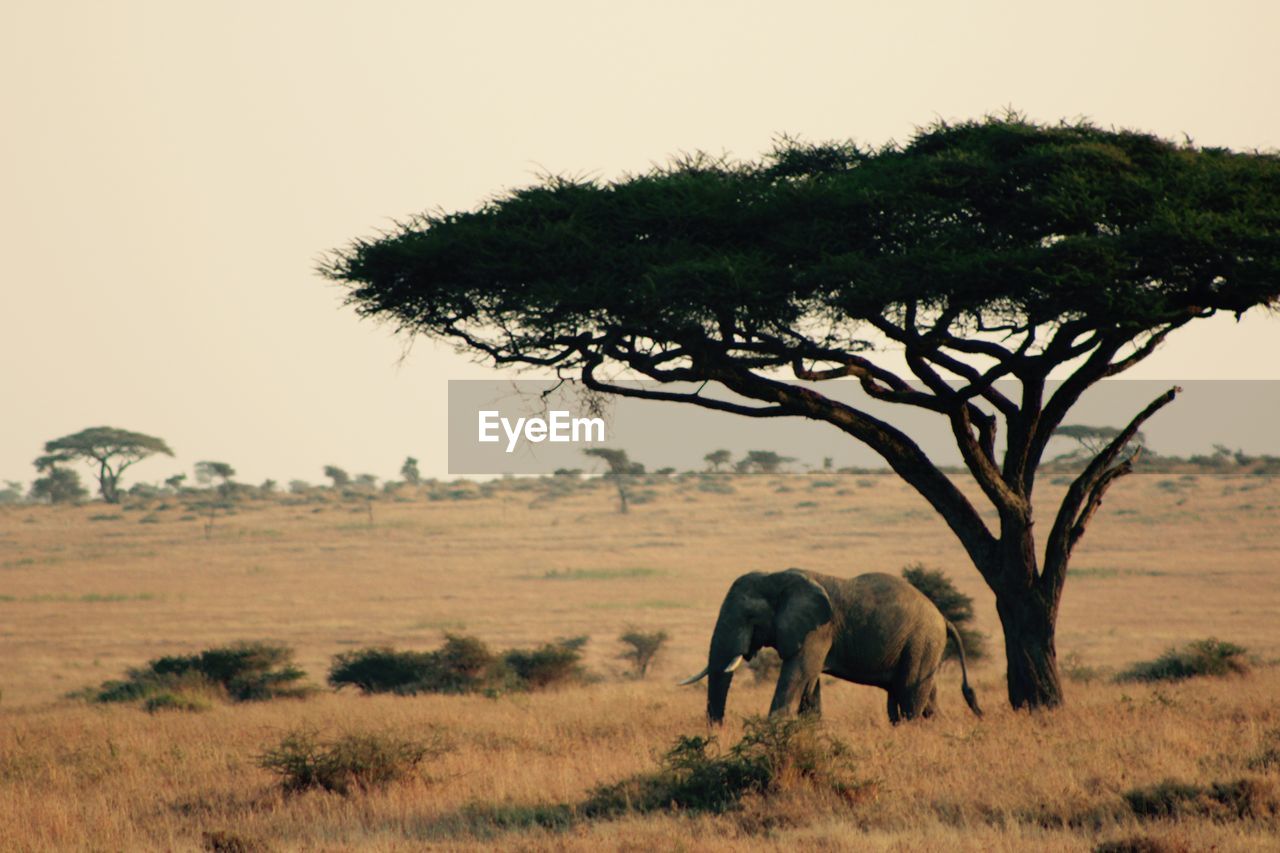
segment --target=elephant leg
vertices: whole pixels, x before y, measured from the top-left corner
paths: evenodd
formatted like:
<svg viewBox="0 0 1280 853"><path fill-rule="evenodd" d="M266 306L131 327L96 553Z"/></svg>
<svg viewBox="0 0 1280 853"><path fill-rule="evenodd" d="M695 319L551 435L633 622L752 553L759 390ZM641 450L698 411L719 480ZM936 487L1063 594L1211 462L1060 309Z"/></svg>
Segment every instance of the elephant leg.
<svg viewBox="0 0 1280 853"><path fill-rule="evenodd" d="M931 718L937 714L937 687L935 682L931 687L922 712L923 718Z"/></svg>
<svg viewBox="0 0 1280 853"><path fill-rule="evenodd" d="M795 713L805 693L811 690L816 691L815 685L823 670L826 657L831 645L830 630L812 633L794 656L784 658L770 709L770 714L785 713Z"/></svg>
<svg viewBox="0 0 1280 853"><path fill-rule="evenodd" d="M816 717L821 717L821 678L814 680L802 694L799 707L799 714L810 714Z"/></svg>
<svg viewBox="0 0 1280 853"><path fill-rule="evenodd" d="M897 725L901 720L900 707L894 689L887 689L887 706L889 719L892 725Z"/></svg>
<svg viewBox="0 0 1280 853"><path fill-rule="evenodd" d="M770 715L793 713L801 699L809 680L804 672L804 662L802 654L784 661L770 706Z"/></svg>

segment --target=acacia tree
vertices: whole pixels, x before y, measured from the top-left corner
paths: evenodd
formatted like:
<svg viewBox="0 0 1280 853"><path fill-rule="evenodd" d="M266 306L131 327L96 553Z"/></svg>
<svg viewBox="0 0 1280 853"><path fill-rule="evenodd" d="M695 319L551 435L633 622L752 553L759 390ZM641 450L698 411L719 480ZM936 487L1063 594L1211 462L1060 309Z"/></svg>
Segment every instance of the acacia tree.
<svg viewBox="0 0 1280 853"><path fill-rule="evenodd" d="M45 443L45 455L38 458L34 463L39 471L52 471L57 464L81 460L97 466L96 477L103 500L108 503L120 503L119 479L125 470L140 461L158 453L173 457L173 452L162 439L131 431L108 427L93 427Z"/></svg>
<svg viewBox="0 0 1280 853"><path fill-rule="evenodd" d="M925 129L904 145L805 144L784 139L762 161L741 163L695 155L614 182L553 178L489 201L472 212L423 214L392 233L356 242L330 256L322 271L349 286L348 301L361 315L390 321L405 332L452 340L500 365L532 366L577 376L592 391L692 404L755 418L795 416L827 422L873 449L941 514L994 594L1005 637L1009 699L1015 708L1057 705L1062 697L1053 637L1068 560L1108 489L1134 462L1120 452L1148 418L1174 398L1176 387L1155 399L1097 453L1067 490L1048 527L1034 525L1032 490L1045 447L1085 389L1146 359L1172 331L1199 317L1277 303L1280 289L1280 156L1203 148L1085 124L1039 125L1011 115ZM968 471L995 512L993 524L908 434L883 417L822 392L822 381L854 377L869 398L934 413L949 425ZM618 375L637 375L675 386L618 384ZM886 344L902 352L905 369L876 353Z"/></svg>
<svg viewBox="0 0 1280 853"><path fill-rule="evenodd" d="M608 468L603 477L613 481L619 497L619 513L627 514L632 484L636 478L645 474L645 466L641 463L631 461L625 450L610 448L589 448L582 451L586 455L604 460Z"/></svg>

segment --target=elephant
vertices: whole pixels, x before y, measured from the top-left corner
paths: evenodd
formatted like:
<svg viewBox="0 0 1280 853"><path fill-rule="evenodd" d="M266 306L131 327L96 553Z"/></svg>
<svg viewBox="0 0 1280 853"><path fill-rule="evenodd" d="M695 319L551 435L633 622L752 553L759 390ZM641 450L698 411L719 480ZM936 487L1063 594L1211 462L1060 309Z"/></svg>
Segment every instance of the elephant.
<svg viewBox="0 0 1280 853"><path fill-rule="evenodd" d="M869 573L845 579L794 568L774 573L750 572L735 579L722 603L711 641L707 668L681 683L686 686L708 676L707 718L713 724L721 723L734 670L764 647L775 648L783 660L769 714L821 713L820 676L825 673L854 683L876 686L888 691L887 706L891 724L936 713L936 677L949 633L957 643L962 675L962 694L973 714L983 715L968 681L963 645L958 632L927 597L904 579L883 573Z"/></svg>

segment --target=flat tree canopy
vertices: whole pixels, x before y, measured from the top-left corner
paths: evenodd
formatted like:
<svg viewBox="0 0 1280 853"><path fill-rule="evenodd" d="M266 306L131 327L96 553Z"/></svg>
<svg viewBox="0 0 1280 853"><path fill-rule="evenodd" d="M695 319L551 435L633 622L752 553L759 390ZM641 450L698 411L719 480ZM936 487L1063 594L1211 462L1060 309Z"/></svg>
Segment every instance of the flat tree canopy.
<svg viewBox="0 0 1280 853"><path fill-rule="evenodd" d="M59 463L81 460L97 466L96 476L103 500L109 503L119 503L119 480L124 471L136 463L157 453L172 456L172 451L162 439L144 434L111 427L93 427L45 443L45 455L34 461L38 470L52 469Z"/></svg>
<svg viewBox="0 0 1280 853"><path fill-rule="evenodd" d="M600 391L689 403L754 417L798 416L827 421L874 449L943 515L994 592L1005 631L1011 702L1018 708L1061 701L1053 630L1068 558L1108 486L1133 464L1121 450L1147 418L1174 397L1176 388L1154 401L1101 450L1067 492L1041 548L1032 533L1032 486L1045 446L1084 389L1145 359L1171 332L1196 318L1275 304L1280 294L1280 157L1212 149L1082 123L1042 125L1010 116L926 128L905 145L808 144L785 139L758 163L696 155L612 182L556 178L499 196L471 212L422 214L389 234L358 241L330 256L323 272L350 286L348 301L361 315L389 321L405 332L453 340L496 363L554 368ZM949 421L969 471L999 515L996 530L908 435L882 419L819 392L813 383L853 376L873 398L932 411ZM619 371L667 382L710 383L699 393L615 385ZM904 352L909 373L891 370L873 351L885 339ZM1067 378L1050 393L1047 377L1057 367ZM1004 393L997 379L1015 380L1019 393ZM714 396L718 384L737 397Z"/></svg>

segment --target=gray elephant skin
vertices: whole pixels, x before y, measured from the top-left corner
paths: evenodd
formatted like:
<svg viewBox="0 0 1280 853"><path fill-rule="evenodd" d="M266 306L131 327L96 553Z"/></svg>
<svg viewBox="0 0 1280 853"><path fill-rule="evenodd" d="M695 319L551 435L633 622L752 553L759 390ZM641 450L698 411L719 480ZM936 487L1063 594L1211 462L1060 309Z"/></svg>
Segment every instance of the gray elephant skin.
<svg viewBox="0 0 1280 853"><path fill-rule="evenodd" d="M963 647L958 633L926 596L901 577L875 572L844 579L794 568L774 573L751 572L736 579L723 600L710 645L707 668L681 683L690 684L708 676L707 716L711 723L721 723L734 670L764 647L775 648L783 661L769 713L821 713L820 676L826 674L858 684L885 689L890 722L934 715L937 701L935 680L950 632L958 647L962 674L962 694L975 716L982 714L968 681Z"/></svg>

